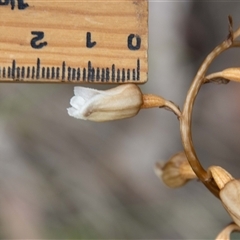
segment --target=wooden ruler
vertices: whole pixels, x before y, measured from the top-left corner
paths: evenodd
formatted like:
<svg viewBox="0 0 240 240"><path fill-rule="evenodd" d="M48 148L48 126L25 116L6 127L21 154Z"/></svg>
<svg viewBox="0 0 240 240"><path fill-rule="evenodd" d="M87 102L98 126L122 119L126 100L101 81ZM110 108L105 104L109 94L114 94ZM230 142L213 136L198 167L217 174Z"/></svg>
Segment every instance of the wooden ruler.
<svg viewBox="0 0 240 240"><path fill-rule="evenodd" d="M147 79L148 63L147 59L148 39L148 4L147 0L53 0L0 0L0 82L51 83L118 83L145 83Z"/></svg>

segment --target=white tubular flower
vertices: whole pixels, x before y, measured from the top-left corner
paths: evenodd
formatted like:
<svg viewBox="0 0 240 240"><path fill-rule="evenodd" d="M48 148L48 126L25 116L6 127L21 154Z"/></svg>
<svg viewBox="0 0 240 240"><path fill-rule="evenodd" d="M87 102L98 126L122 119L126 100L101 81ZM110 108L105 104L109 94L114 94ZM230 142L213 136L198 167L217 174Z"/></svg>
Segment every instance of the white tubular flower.
<svg viewBox="0 0 240 240"><path fill-rule="evenodd" d="M69 115L78 119L90 120L92 121L101 122L127 118L135 116L139 111L143 102L143 99L141 91L137 85L133 84L125 84L108 90L102 91L94 89L82 87L74 87L74 94L75 96L71 98L70 103L72 107L67 109Z"/></svg>

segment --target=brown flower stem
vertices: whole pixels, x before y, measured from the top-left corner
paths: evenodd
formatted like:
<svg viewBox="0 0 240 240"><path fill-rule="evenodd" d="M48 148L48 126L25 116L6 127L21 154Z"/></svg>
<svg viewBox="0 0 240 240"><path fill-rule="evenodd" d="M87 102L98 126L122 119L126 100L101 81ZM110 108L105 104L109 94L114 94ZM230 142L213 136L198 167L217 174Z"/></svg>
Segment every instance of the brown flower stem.
<svg viewBox="0 0 240 240"><path fill-rule="evenodd" d="M180 131L182 139L183 146L187 157L189 162L193 169L193 170L197 176L203 183L217 198L219 194L219 190L211 176L208 172L204 169L199 161L193 146L192 135L191 130L192 112L194 103L197 95L201 87L204 82L206 72L208 68L214 59L220 54L224 51L231 47L234 39L240 35L240 27L233 35L223 42L212 51L206 58L200 67L198 71L188 92L180 119Z"/></svg>
<svg viewBox="0 0 240 240"><path fill-rule="evenodd" d="M165 99L159 96L151 94L144 94L143 97L143 103L141 107L142 109L153 108L159 107L160 108L165 108L172 111L179 119L181 115L181 112L178 106L177 106L172 102Z"/></svg>
<svg viewBox="0 0 240 240"><path fill-rule="evenodd" d="M215 78L219 78L223 76L222 75L221 72L217 72L210 74L205 77L205 79L210 80Z"/></svg>
<svg viewBox="0 0 240 240"><path fill-rule="evenodd" d="M173 102L165 100L165 106L163 106L167 109L171 110L178 118L178 119L180 118L182 113L181 112L178 106L176 106Z"/></svg>

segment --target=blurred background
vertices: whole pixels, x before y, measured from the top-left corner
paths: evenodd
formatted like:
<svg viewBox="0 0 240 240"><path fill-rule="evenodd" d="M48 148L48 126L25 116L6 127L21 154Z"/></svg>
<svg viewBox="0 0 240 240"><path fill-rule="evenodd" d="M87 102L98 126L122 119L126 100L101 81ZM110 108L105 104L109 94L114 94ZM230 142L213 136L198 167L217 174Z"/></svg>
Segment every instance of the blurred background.
<svg viewBox="0 0 240 240"><path fill-rule="evenodd" d="M73 85L51 85L1 84L0 93L0 211L0 238L6 239L214 239L220 230L231 221L221 204L201 183L194 181L179 189L168 189L154 173L154 166L157 161L163 162L182 149L178 121L172 113L159 109L142 110L135 118L105 123L97 123L73 119L67 115L66 109L73 94ZM141 87L143 92L157 94L175 102L182 108L187 92L195 73L206 55L228 36L228 14L233 17L235 29L240 25L240 2L172 1L149 1L149 81ZM240 178L239 144L240 134L239 122L240 118L240 109L238 103L240 99L240 84L231 83L227 85L208 84L201 89L194 108L193 129L193 138L197 153L204 166L219 165L225 168L236 178ZM215 61L210 71L217 71L230 66L240 66L240 51L233 48ZM236 233L235 238L240 238Z"/></svg>

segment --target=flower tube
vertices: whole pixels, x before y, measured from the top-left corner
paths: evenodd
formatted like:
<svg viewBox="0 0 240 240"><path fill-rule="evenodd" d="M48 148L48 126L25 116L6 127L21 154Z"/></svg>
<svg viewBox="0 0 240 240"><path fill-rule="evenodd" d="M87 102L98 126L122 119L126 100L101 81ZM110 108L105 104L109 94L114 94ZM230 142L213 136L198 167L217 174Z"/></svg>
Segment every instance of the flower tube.
<svg viewBox="0 0 240 240"><path fill-rule="evenodd" d="M135 116L139 111L143 102L142 92L137 85L133 84L124 84L111 89L103 91L89 88L81 87L74 87L74 94L75 96L71 98L70 103L72 107L68 108L68 114L73 117L80 119L101 122L129 118Z"/></svg>

